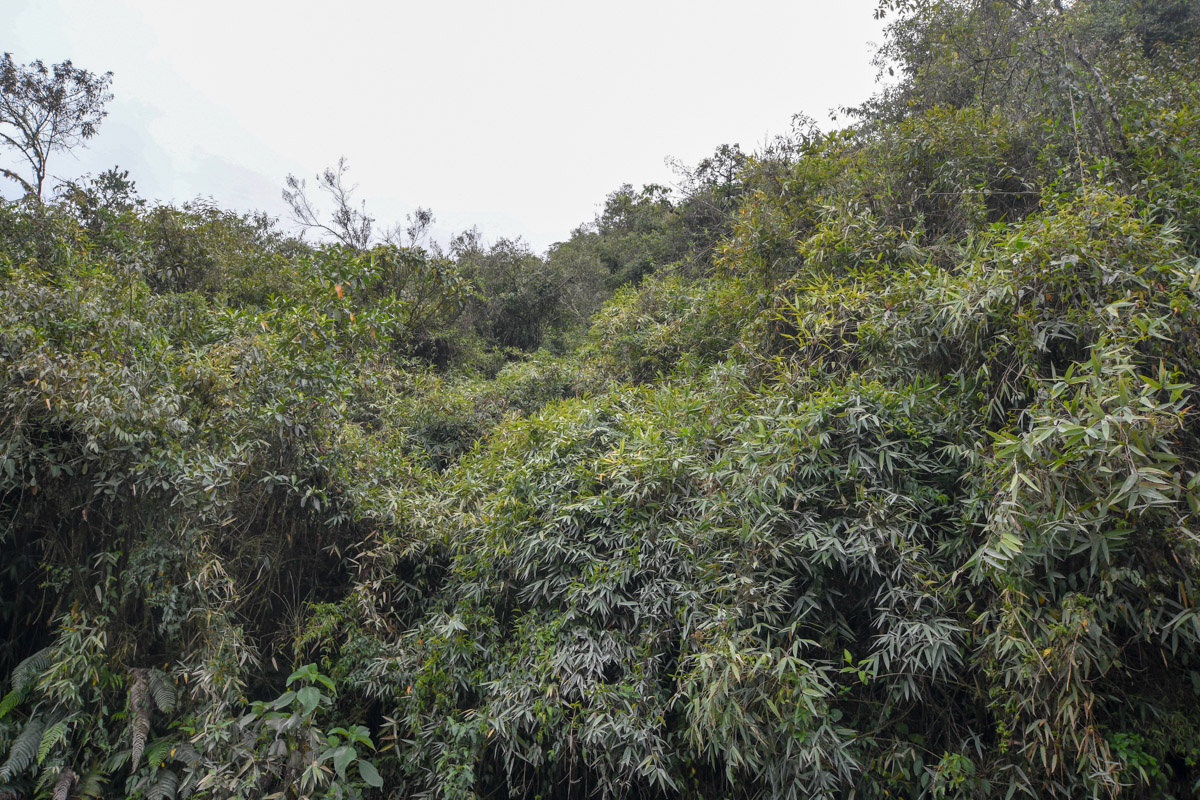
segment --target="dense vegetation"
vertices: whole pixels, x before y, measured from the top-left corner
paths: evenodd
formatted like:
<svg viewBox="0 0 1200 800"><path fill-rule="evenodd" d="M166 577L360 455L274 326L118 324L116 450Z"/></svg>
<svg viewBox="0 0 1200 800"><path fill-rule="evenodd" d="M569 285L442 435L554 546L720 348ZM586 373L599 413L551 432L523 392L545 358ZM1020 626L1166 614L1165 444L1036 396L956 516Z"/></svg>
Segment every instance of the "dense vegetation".
<svg viewBox="0 0 1200 800"><path fill-rule="evenodd" d="M622 186L597 218L540 257L518 240L489 243L469 230L444 249L386 238L320 245L287 235L271 220L196 203L178 207L148 204L117 170L0 209L0 798L601 797L1188 797L1200 792L1200 126L1200 9L1187 0L885 0L890 29L879 66L892 77L845 129L823 134L805 123L760 154L725 146L685 176L683 192Z"/></svg>

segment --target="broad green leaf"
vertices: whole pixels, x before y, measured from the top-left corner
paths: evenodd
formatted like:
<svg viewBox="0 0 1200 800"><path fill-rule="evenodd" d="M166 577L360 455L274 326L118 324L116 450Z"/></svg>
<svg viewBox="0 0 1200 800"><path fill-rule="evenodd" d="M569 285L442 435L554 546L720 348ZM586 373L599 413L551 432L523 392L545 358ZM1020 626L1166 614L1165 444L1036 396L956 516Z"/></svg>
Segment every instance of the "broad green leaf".
<svg viewBox="0 0 1200 800"><path fill-rule="evenodd" d="M383 780L373 763L369 761L360 759L357 763L357 769L363 781L374 788L381 788L383 785Z"/></svg>

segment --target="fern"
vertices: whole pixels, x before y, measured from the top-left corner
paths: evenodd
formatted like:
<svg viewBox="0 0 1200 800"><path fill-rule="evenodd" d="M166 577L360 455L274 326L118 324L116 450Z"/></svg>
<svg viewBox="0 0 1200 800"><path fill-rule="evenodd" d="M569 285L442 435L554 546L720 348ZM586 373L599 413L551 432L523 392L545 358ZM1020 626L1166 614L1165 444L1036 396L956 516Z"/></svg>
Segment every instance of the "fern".
<svg viewBox="0 0 1200 800"><path fill-rule="evenodd" d="M106 781L105 775L100 769L96 768L91 770L79 780L77 791L78 796L82 798L99 798L103 796L104 792L104 785Z"/></svg>
<svg viewBox="0 0 1200 800"><path fill-rule="evenodd" d="M145 796L147 800L174 800L179 781L177 775L172 770L164 769L159 772L159 776L156 782L147 792Z"/></svg>
<svg viewBox="0 0 1200 800"><path fill-rule="evenodd" d="M148 681L150 692L158 709L163 712L169 712L174 708L177 697L176 690L165 674L158 670L153 670L148 673Z"/></svg>
<svg viewBox="0 0 1200 800"><path fill-rule="evenodd" d="M54 800L67 800L72 787L79 778L71 768L66 768L61 771L55 784L52 796Z"/></svg>
<svg viewBox="0 0 1200 800"><path fill-rule="evenodd" d="M101 770L106 774L115 772L122 768L130 758L130 750L125 747L108 755L102 763Z"/></svg>
<svg viewBox="0 0 1200 800"><path fill-rule="evenodd" d="M13 669L12 678L14 689L28 690L39 676L48 669L51 664L51 648L47 647L29 656Z"/></svg>
<svg viewBox="0 0 1200 800"><path fill-rule="evenodd" d="M176 760L186 765L191 766L195 765L199 760L200 756L197 750L191 743L185 740L178 744L174 756Z"/></svg>
<svg viewBox="0 0 1200 800"><path fill-rule="evenodd" d="M0 720L5 716L24 699L26 692L13 689L6 694L0 701Z"/></svg>
<svg viewBox="0 0 1200 800"><path fill-rule="evenodd" d="M149 744L145 751L145 757L146 763L153 767L162 764L168 756L172 743L168 738L160 738Z"/></svg>
<svg viewBox="0 0 1200 800"><path fill-rule="evenodd" d="M137 669L133 671L133 680L129 694L129 708L133 720L132 733L132 746L131 771L136 771L147 742L150 726L150 717L151 711L148 701L148 683L145 670Z"/></svg>
<svg viewBox="0 0 1200 800"><path fill-rule="evenodd" d="M2 719L23 700L38 678L51 665L50 648L45 648L28 657L18 664L12 672L12 683L13 687L0 702L0 719Z"/></svg>
<svg viewBox="0 0 1200 800"><path fill-rule="evenodd" d="M53 747L61 741L65 739L68 732L68 720L60 720L47 728L42 735L40 744L37 751L37 762L40 766Z"/></svg>
<svg viewBox="0 0 1200 800"><path fill-rule="evenodd" d="M32 718L13 742L6 761L0 768L0 781L5 781L25 770L33 761L46 726L45 720L38 718Z"/></svg>

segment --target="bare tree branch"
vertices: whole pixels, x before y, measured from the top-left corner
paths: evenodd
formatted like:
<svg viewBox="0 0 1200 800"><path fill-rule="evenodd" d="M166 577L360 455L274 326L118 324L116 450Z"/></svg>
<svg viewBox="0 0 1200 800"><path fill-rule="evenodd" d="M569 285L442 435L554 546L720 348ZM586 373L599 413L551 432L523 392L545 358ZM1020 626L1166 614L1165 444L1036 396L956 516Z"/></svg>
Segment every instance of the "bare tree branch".
<svg viewBox="0 0 1200 800"><path fill-rule="evenodd" d="M348 170L346 159L341 156L335 168L326 168L322 174L317 176L319 190L330 196L335 206L330 220L325 223L308 194L306 181L289 174L285 180L285 187L282 191L282 197L291 209L293 220L305 230L317 230L332 237L346 246L360 250L366 250L371 244L374 218L367 214L365 201L355 207L352 196L356 186L346 187L345 175Z"/></svg>

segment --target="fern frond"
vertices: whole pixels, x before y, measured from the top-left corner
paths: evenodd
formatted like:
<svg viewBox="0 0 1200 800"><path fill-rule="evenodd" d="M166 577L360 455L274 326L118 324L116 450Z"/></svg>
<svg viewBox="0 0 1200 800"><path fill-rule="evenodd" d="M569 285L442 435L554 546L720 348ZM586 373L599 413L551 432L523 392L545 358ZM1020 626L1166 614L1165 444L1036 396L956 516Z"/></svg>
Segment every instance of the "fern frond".
<svg viewBox="0 0 1200 800"><path fill-rule="evenodd" d="M193 766L199 761L200 757L199 753L191 743L186 740L177 745L174 757L179 762L189 766Z"/></svg>
<svg viewBox="0 0 1200 800"><path fill-rule="evenodd" d="M37 753L38 747L46 727L45 719L40 718L32 718L13 742L6 761L0 768L0 781L5 781L25 770L33 761Z"/></svg>
<svg viewBox="0 0 1200 800"><path fill-rule="evenodd" d="M23 700L27 692L23 692L13 689L6 694L0 701L0 719L2 719L15 707Z"/></svg>
<svg viewBox="0 0 1200 800"><path fill-rule="evenodd" d="M145 759L147 764L153 767L162 764L166 759L173 742L166 738L159 738L148 745L145 751Z"/></svg>
<svg viewBox="0 0 1200 800"><path fill-rule="evenodd" d="M146 744L148 732L148 725L139 725L145 719L144 717L135 723L132 735L131 760L131 770L136 770L139 763Z"/></svg>
<svg viewBox="0 0 1200 800"><path fill-rule="evenodd" d="M169 712L174 708L177 697L176 689L165 674L158 670L153 670L148 673L148 681L151 694L158 709L163 712Z"/></svg>
<svg viewBox="0 0 1200 800"><path fill-rule="evenodd" d="M32 687L38 677L51 666L51 648L47 647L31 655L18 664L14 669L12 673L13 688L25 691Z"/></svg>
<svg viewBox="0 0 1200 800"><path fill-rule="evenodd" d="M47 728L43 734L37 752L37 762L40 766L53 747L61 741L65 739L68 732L68 720L60 720Z"/></svg>
<svg viewBox="0 0 1200 800"><path fill-rule="evenodd" d="M119 770L130 760L131 750L125 747L110 754L102 763L102 771L107 774L115 772Z"/></svg>
<svg viewBox="0 0 1200 800"><path fill-rule="evenodd" d="M129 694L129 709L133 721L132 728L132 750L131 771L136 771L147 742L150 726L150 717L151 711L148 701L148 683L145 670L135 668Z"/></svg>
<svg viewBox="0 0 1200 800"><path fill-rule="evenodd" d="M72 787L79 778L71 768L64 768L60 773L53 790L53 800L68 800L69 795Z"/></svg>
<svg viewBox="0 0 1200 800"><path fill-rule="evenodd" d="M178 776L172 770L164 769L159 772L159 776L157 781L147 792L145 796L147 800L174 800L178 784Z"/></svg>
<svg viewBox="0 0 1200 800"><path fill-rule="evenodd" d="M98 768L94 768L81 778L78 783L77 794L82 798L101 798L104 793L104 785L106 781L105 774Z"/></svg>
<svg viewBox="0 0 1200 800"><path fill-rule="evenodd" d="M2 719L25 698L34 685L37 679L51 665L51 648L45 648L28 657L18 664L12 672L12 688L0 702L0 719Z"/></svg>

